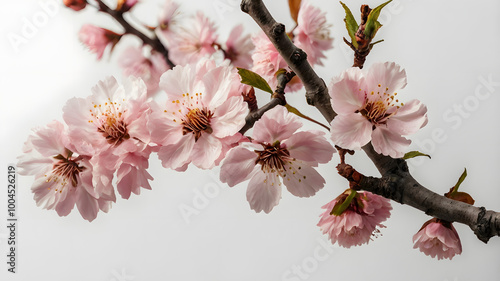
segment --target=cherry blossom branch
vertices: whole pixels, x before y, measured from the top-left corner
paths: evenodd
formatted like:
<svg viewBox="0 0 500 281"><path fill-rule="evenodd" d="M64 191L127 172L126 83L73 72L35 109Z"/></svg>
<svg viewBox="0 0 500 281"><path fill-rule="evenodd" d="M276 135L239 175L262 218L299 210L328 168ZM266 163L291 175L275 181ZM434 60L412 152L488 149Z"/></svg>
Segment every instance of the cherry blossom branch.
<svg viewBox="0 0 500 281"><path fill-rule="evenodd" d="M353 169L342 169L338 172L348 179L353 187L375 193L400 203L409 205L424 212L429 215L452 222L459 222L470 226L479 239L485 243L493 236L500 236L500 212L488 211L483 207L476 207L457 201L452 200L433 192L421 185L410 175L406 161L402 159L396 159L376 153L370 142L362 148L383 176L381 178L367 177L358 173ZM331 122L336 114L331 107L330 98L325 83L315 72L306 60L307 55L293 44L286 35L284 25L275 21L261 0L242 0L241 9L252 17L261 28L290 67L302 81L306 90L306 97L309 104L314 106L320 111L327 121ZM361 61L356 62L356 57L354 66L362 67Z"/></svg>
<svg viewBox="0 0 500 281"><path fill-rule="evenodd" d="M284 90L288 82L295 76L295 72L289 72L283 71L277 75L277 85L276 89L273 94L270 102L258 109L250 112L245 119L246 122L244 126L239 132L243 134L251 128L253 127L254 123L262 117L264 113L278 105L282 105L285 106L286 104L285 94Z"/></svg>
<svg viewBox="0 0 500 281"><path fill-rule="evenodd" d="M275 21L261 0L242 0L241 5L242 11L249 14L256 22L265 33L292 70L300 79L303 83L306 90L306 99L309 104L315 106L329 122L331 121L336 114L331 107L330 98L326 84L316 73L308 62L306 53L294 45L289 38L286 33L284 25Z"/></svg>
<svg viewBox="0 0 500 281"><path fill-rule="evenodd" d="M500 213L488 210L483 207L477 207L442 196L422 186L410 175L405 161L399 161L399 167L391 172L386 176L379 178L364 176L358 172L348 164L339 164L337 167L339 174L348 179L351 188L358 190L365 190L385 197L402 204L406 204L422 211L428 215L452 222L458 222L469 226L480 240L487 243L490 238L494 236L500 236Z"/></svg>
<svg viewBox="0 0 500 281"><path fill-rule="evenodd" d="M162 54L170 68L172 68L176 65L169 59L169 52L156 36L154 39L149 37L144 34L127 22L123 16L123 12L112 9L108 6L101 0L96 0L99 6L100 11L108 14L116 20L124 29L126 34L131 34L136 36L144 42L142 43L149 45L156 51Z"/></svg>

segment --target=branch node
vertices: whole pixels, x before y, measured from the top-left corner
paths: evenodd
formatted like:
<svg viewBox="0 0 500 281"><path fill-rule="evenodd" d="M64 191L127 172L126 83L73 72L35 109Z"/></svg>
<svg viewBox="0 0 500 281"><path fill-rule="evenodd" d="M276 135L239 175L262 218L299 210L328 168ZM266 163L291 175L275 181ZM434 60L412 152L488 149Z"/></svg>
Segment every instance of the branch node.
<svg viewBox="0 0 500 281"><path fill-rule="evenodd" d="M302 49L298 49L294 51L291 56L290 59L293 63L298 64L307 59L307 55Z"/></svg>
<svg viewBox="0 0 500 281"><path fill-rule="evenodd" d="M272 34L276 39L280 36L285 32L285 25L281 23L275 23L272 28L272 30L271 28Z"/></svg>
<svg viewBox="0 0 500 281"><path fill-rule="evenodd" d="M356 190L360 190L361 188L360 183L361 181L365 176L356 171L351 165L343 163L337 165L337 169L339 174L348 180L350 188Z"/></svg>
<svg viewBox="0 0 500 281"><path fill-rule="evenodd" d="M240 8L243 12L248 14L249 12L249 8L247 2L244 0L243 0L240 5Z"/></svg>

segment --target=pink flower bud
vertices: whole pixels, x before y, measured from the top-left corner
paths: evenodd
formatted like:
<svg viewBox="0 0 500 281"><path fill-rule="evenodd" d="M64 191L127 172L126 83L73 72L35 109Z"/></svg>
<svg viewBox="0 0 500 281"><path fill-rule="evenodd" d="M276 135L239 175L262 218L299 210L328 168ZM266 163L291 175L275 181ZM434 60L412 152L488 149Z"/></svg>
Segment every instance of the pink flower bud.
<svg viewBox="0 0 500 281"><path fill-rule="evenodd" d="M86 0L63 0L64 5L74 10L75 11L79 11L85 8L87 3Z"/></svg>
<svg viewBox="0 0 500 281"><path fill-rule="evenodd" d="M112 45L111 49L117 44L121 37L121 35L109 30L91 25L86 23L81 29L79 33L79 37L80 41L84 44L93 52L97 54L97 58L99 61L102 57L104 52L108 45Z"/></svg>

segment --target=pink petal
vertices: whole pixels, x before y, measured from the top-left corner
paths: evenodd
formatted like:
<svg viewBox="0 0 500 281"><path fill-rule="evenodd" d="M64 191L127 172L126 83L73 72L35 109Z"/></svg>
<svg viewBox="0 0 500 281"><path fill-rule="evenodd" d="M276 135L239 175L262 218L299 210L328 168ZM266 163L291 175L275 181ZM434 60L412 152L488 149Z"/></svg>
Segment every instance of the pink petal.
<svg viewBox="0 0 500 281"><path fill-rule="evenodd" d="M374 63L370 68L366 76L366 84L371 88L370 91L375 91L379 84L382 90L390 94L396 92L405 87L407 83L406 72L400 66L393 62L386 62L384 63Z"/></svg>
<svg viewBox="0 0 500 281"><path fill-rule="evenodd" d="M202 134L200 138L195 142L191 156L191 160L193 164L199 168L204 169L210 169L214 167L216 161L219 157L222 150L222 144L220 140L208 134Z"/></svg>
<svg viewBox="0 0 500 281"><path fill-rule="evenodd" d="M316 131L304 131L302 132L298 132L294 134L288 139L283 142L287 149L290 153L290 157L309 162L314 163L315 166L318 163L326 163L330 161L335 150L331 144L326 140L324 136L324 132Z"/></svg>
<svg viewBox="0 0 500 281"><path fill-rule="evenodd" d="M417 100L413 100L403 105L398 111L396 115L393 116L387 120L387 128L391 131L398 134L403 135L407 135L415 133L427 123L427 107Z"/></svg>
<svg viewBox="0 0 500 281"><path fill-rule="evenodd" d="M351 114L347 115L337 115L331 123L331 138L334 143L335 144L343 148L355 150L358 150L369 142L372 137L372 124L365 117L360 114Z"/></svg>
<svg viewBox="0 0 500 281"><path fill-rule="evenodd" d="M99 212L99 207L96 198L93 197L89 194L82 188L78 188L76 192L77 192L77 196L78 198L76 202L77 207L80 213L84 219L89 221L90 222L94 220L97 216L98 210Z"/></svg>
<svg viewBox="0 0 500 281"><path fill-rule="evenodd" d="M404 156L405 151L411 143L411 141L399 135L394 133L386 128L382 126L378 126L372 133L372 143L374 148L376 152L394 158L399 158Z"/></svg>
<svg viewBox="0 0 500 281"><path fill-rule="evenodd" d="M249 110L247 104L243 101L243 97L241 95L237 97L232 97L228 99L221 105L215 109L214 115L211 121L214 136L218 138L223 138L228 136L233 135L239 131L243 127L245 123L245 118L248 114Z"/></svg>
<svg viewBox="0 0 500 281"><path fill-rule="evenodd" d="M265 213L269 213L279 202L281 198L281 184L279 181L279 177L274 173L265 173L259 170L250 180L247 190L247 199L249 203L251 208L257 212L265 211Z"/></svg>
<svg viewBox="0 0 500 281"><path fill-rule="evenodd" d="M159 149L158 154L159 159L162 161L162 165L166 168L170 168L174 169L179 168L186 164L190 162L191 152L195 144L194 135L190 134L184 136L178 143L169 145L163 146Z"/></svg>
<svg viewBox="0 0 500 281"><path fill-rule="evenodd" d="M324 186L325 182L324 178L312 167L304 163L300 163L299 161L294 161L290 164L286 165L286 172L283 174L287 175L283 177L283 181L289 192L296 196L301 197L309 197L314 195Z"/></svg>
<svg viewBox="0 0 500 281"><path fill-rule="evenodd" d="M302 124L297 116L289 113L285 107L281 106L276 106L276 107L268 111L263 115L261 119L256 122L253 129L253 138L257 141L262 142L266 142L271 144L278 140L282 141L292 136L295 131L302 126Z"/></svg>
<svg viewBox="0 0 500 281"><path fill-rule="evenodd" d="M240 146L236 147L229 151L221 166L220 177L221 181L227 183L231 187L248 179L256 166L255 161L257 157L256 153Z"/></svg>
<svg viewBox="0 0 500 281"><path fill-rule="evenodd" d="M332 79L329 88L329 93L332 99L332 106L335 112L342 115L353 113L363 107L365 100L364 84L364 79L362 71L359 68L355 67L346 70L338 77Z"/></svg>

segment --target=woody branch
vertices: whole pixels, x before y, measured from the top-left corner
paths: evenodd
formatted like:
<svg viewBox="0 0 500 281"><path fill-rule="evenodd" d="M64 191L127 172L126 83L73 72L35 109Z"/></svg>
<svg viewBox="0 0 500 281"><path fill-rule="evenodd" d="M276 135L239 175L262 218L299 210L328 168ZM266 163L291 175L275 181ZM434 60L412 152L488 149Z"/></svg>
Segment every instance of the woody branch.
<svg viewBox="0 0 500 281"><path fill-rule="evenodd" d="M380 195L400 203L409 205L424 212L428 215L452 222L458 222L468 225L480 240L486 243L492 236L500 236L500 213L487 210L483 207L477 207L447 198L436 193L419 184L410 174L405 159L396 159L376 153L370 142L362 148L383 176L379 178L363 176L346 164L339 166L339 173L351 182L351 186ZM287 36L284 25L275 21L261 0L242 0L241 5L242 11L249 14L256 22L268 37L285 61L301 80L306 90L306 98L308 103L316 107L328 122L331 122L336 115L332 108L327 88L323 80L315 72L307 61L305 52L295 46ZM357 173L357 177L352 177L353 172Z"/></svg>

